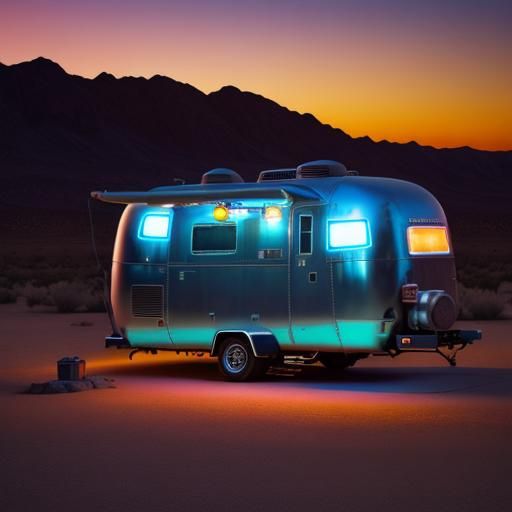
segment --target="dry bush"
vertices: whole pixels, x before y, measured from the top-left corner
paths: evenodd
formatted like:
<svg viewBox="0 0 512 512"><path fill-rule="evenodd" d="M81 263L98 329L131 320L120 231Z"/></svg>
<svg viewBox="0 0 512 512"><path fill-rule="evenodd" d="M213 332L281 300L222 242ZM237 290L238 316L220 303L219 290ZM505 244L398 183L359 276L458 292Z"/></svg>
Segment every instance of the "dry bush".
<svg viewBox="0 0 512 512"><path fill-rule="evenodd" d="M85 305L87 312L106 312L105 305L103 295L101 292L92 290L87 291L89 294L86 301Z"/></svg>
<svg viewBox="0 0 512 512"><path fill-rule="evenodd" d="M512 264L505 262L492 262L492 263L481 261L481 262L459 266L457 269L458 279L463 285L469 288L497 290L501 283L505 281L512 281Z"/></svg>
<svg viewBox="0 0 512 512"><path fill-rule="evenodd" d="M49 292L52 302L56 307L58 312L65 313L69 313L77 311L79 309L85 310L88 297L88 291L85 284L78 282L59 281L60 282L50 285Z"/></svg>
<svg viewBox="0 0 512 512"><path fill-rule="evenodd" d="M460 285L459 292L459 299L461 308L460 315L460 319L487 320L498 319L502 314L504 310L506 302L506 298L493 291L474 288L466 288Z"/></svg>
<svg viewBox="0 0 512 512"><path fill-rule="evenodd" d="M512 299L512 282L508 281L505 281L500 284L498 288L497 293L506 297L507 298Z"/></svg>
<svg viewBox="0 0 512 512"><path fill-rule="evenodd" d="M17 289L17 294L23 297L25 297L27 305L31 307L38 305L47 305L51 304L48 288L43 286L44 287L37 287L32 284L33 283L29 283L24 286Z"/></svg>

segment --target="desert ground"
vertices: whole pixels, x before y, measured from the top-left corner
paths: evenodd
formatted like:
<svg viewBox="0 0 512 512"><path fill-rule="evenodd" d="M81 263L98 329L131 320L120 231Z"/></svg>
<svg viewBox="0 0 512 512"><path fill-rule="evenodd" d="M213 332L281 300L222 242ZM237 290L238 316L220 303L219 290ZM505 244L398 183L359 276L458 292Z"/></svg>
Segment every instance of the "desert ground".
<svg viewBox="0 0 512 512"><path fill-rule="evenodd" d="M286 375L270 375L262 382L237 384L225 382L219 377L214 359L161 354L154 356L139 354L130 362L125 351L103 349L103 336L110 332L105 314L57 314L48 310L29 310L22 304L0 306L0 458L1 477L0 511L190 511L194 510L251 511L285 510L358 511L512 511L512 321L463 322L465 328L481 328L485 338L459 354L457 368L450 367L440 357L428 354L407 354L395 359L371 358L342 374L333 376L318 365ZM79 355L87 360L87 373L114 378L117 388L55 395L31 395L23 393L30 383L55 378L55 360L68 355Z"/></svg>

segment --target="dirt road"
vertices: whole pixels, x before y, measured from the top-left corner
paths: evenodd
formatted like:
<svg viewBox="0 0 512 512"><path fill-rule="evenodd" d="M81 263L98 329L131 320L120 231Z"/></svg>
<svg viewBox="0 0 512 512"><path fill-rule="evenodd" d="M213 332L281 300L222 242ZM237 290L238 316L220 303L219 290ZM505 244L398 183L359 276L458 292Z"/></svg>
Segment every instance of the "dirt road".
<svg viewBox="0 0 512 512"><path fill-rule="evenodd" d="M217 372L215 360L163 355L154 356L138 355L130 363L124 351L104 351L102 339L109 327L103 314L63 315L47 312L31 312L20 306L0 306L0 508L3 512L54 511L191 511L195 510L250 511L284 510L353 511L512 511L512 321L465 323L466 328L482 328L485 339L460 354L458 368L451 368L438 356L409 354L396 359L372 358L336 378L317 366L291 376L270 376L262 382L238 384L222 382ZM42 396L21 394L30 382L52 379L57 358L77 354L87 359L88 373L116 378L117 388L71 394Z"/></svg>

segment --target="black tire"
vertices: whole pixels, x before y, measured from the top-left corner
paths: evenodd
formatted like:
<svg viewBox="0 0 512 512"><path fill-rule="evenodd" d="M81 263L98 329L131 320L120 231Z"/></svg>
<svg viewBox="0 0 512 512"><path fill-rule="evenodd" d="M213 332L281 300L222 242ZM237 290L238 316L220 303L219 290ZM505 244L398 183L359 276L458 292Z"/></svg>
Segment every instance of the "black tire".
<svg viewBox="0 0 512 512"><path fill-rule="evenodd" d="M331 370L343 370L348 368L354 365L359 358L355 355L351 355L342 353L322 353L318 356L321 363L327 368Z"/></svg>
<svg viewBox="0 0 512 512"><path fill-rule="evenodd" d="M230 337L223 341L220 347L218 355L218 362L220 370L225 379L238 382L257 379L263 376L269 368L269 360L265 358L258 358L256 357L248 340L242 337Z"/></svg>

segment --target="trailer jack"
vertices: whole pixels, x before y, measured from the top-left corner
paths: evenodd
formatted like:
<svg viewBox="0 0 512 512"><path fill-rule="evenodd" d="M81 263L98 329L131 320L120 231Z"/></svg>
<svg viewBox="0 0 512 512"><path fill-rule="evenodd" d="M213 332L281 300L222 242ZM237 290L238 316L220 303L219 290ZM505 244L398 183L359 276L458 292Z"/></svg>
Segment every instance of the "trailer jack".
<svg viewBox="0 0 512 512"><path fill-rule="evenodd" d="M455 367L457 363L456 360L456 356L459 351L464 349L468 344L468 342L464 342L459 346L455 347L453 346L449 347L451 351L449 353L441 351L438 346L435 351L437 353L444 359L450 364L448 365Z"/></svg>
<svg viewBox="0 0 512 512"><path fill-rule="evenodd" d="M434 333L405 333L396 335L396 347L399 351L394 354L395 348L391 347L388 352L392 357L401 353L412 352L437 353L448 362L450 366L456 366L456 357L458 352L473 342L482 338L481 331L475 330L454 330L450 331L442 331ZM440 348L446 348L445 352Z"/></svg>

